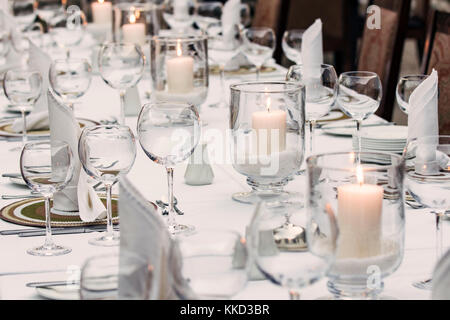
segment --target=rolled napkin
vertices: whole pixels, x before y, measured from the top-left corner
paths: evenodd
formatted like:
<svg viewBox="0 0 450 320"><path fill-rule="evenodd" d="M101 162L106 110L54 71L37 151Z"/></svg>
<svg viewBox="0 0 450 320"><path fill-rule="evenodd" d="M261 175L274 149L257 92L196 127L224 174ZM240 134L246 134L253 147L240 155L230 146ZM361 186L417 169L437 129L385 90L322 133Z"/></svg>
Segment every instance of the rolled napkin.
<svg viewBox="0 0 450 320"><path fill-rule="evenodd" d="M444 256L440 259L435 268L432 279L432 294L431 296L433 300L450 300L450 250L448 250Z"/></svg>
<svg viewBox="0 0 450 320"><path fill-rule="evenodd" d="M103 204L93 188L88 183L88 176L82 168L78 155L78 142L81 131L78 121L74 117L72 109L58 102L49 90L47 94L48 98L50 125L50 141L63 141L69 144L72 151L75 164L73 177L66 187L62 191L54 193L53 202L53 210L56 212L60 211L65 212L78 212L82 221L93 221L98 218L104 218L106 215L106 210Z"/></svg>
<svg viewBox="0 0 450 320"><path fill-rule="evenodd" d="M304 68L305 78L320 78L320 67L323 62L323 51L322 28L322 24L321 19L316 19L314 23L303 32L301 51L302 61Z"/></svg>
<svg viewBox="0 0 450 320"><path fill-rule="evenodd" d="M240 10L241 4L240 0L230 0L225 3L223 9L221 18L222 30L223 38L225 43L234 43L233 39L234 37L236 25L240 25Z"/></svg>
<svg viewBox="0 0 450 320"><path fill-rule="evenodd" d="M173 299L194 299L195 295L181 274L182 258L178 245L170 235L165 223L157 211L132 184L126 177L121 177L119 181L120 194L119 203L120 225L120 266L125 265L122 261L128 256L138 256L147 261L152 272L151 282L148 286L149 293L144 295L150 299L166 300ZM133 278L129 275L125 277L119 276L119 298L142 296L142 284L148 281L146 273L134 273Z"/></svg>
<svg viewBox="0 0 450 320"><path fill-rule="evenodd" d="M27 130L40 129L47 129L49 125L48 114L48 103L46 93L49 86L49 79L48 75L51 62L51 58L42 50L30 41L29 67L31 69L39 71L42 77L42 93L36 102L34 107L27 117ZM23 123L22 119L18 119L13 122L12 129L15 132L21 132L23 127Z"/></svg>

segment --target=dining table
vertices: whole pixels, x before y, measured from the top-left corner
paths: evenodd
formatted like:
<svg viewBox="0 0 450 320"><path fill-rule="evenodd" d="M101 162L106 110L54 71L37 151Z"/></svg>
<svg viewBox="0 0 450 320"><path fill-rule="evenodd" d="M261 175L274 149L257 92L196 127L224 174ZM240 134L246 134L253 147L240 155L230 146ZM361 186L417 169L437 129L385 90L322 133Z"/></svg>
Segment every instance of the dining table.
<svg viewBox="0 0 450 320"><path fill-rule="evenodd" d="M0 235L0 299L44 299L35 288L26 286L29 282L63 280L77 273L89 257L117 252L119 247L99 247L90 245L87 240L96 236L96 232L75 234L53 235L57 243L71 248L72 252L63 256L47 257L32 256L27 253L28 249L43 242L43 237L20 237L16 235ZM178 206L185 214L177 216L177 221L195 226L196 230L217 229L227 229L234 230L244 235L254 213L256 206L237 202L232 199L232 193L249 190L245 177L237 172L231 163L213 157L211 164L214 174L212 185L194 186L185 183L184 177L187 161L175 167L174 192L178 202ZM411 285L415 281L430 276L436 263L435 216L426 208L413 209L405 204L405 242L402 262L398 270L384 279L383 297L397 299L430 299L431 291L417 289ZM74 112L77 117L99 121L119 115L120 103L118 93L106 84L95 69L89 91L74 104ZM133 167L127 177L149 201L155 202L167 196L167 183L165 169L151 161L142 150L136 137L137 156ZM209 74L209 92L206 100L199 108L203 131L212 130L223 133L223 143L225 151L227 142L225 133L229 126L229 109L209 107L216 101L220 91L220 80L218 74ZM287 288L280 287L267 280L249 280L244 288L232 299L243 300L276 300L289 298ZM319 128L316 132L314 153L326 153L352 150L352 137L326 134ZM9 151L12 147L20 146L21 141L0 140L0 153L1 173L20 173L19 165L20 151ZM332 297L327 290L327 278L323 279L314 284L300 290L300 299L327 299ZM20 195L30 192L27 187L14 184L7 177L0 177L0 195ZM152 88L148 68L138 86L142 105L150 102ZM229 99L229 86L234 83L255 80L255 73L244 74L228 73L225 80L226 98ZM305 195L307 177L305 173L294 176L285 189ZM287 69L273 63L275 71L262 74L261 80L284 80ZM7 100L3 93L0 96L0 118L15 115L7 111ZM443 221L444 250L448 249L450 242L449 221ZM18 229L27 227L0 220L0 231ZM126 123L136 135L137 115L126 117ZM367 121L376 122L384 121L373 114ZM17 200L0 200L1 208ZM116 185L112 192L117 194L119 189ZM71 298L78 299L76 294Z"/></svg>

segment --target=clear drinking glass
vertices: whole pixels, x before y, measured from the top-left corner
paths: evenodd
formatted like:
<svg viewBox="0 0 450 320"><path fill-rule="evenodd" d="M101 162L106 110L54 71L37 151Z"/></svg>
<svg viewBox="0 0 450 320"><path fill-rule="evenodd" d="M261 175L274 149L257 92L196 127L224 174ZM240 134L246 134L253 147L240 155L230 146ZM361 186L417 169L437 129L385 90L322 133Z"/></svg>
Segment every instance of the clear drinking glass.
<svg viewBox="0 0 450 320"><path fill-rule="evenodd" d="M166 22L170 27L173 30L178 33L186 33L192 25L194 21L195 7L194 1L190 0L167 0L164 7L163 17Z"/></svg>
<svg viewBox="0 0 450 320"><path fill-rule="evenodd" d="M297 206L287 203L281 206L274 206L262 201L257 207L250 226L250 236L248 240L253 259L259 271L275 284L289 289L290 300L300 300L300 294L298 290L315 283L325 276L334 260L336 249L336 243L338 234L337 227L334 217L323 210L317 210L313 208L306 210ZM286 223L286 216L292 225L305 226L300 232L294 234L290 237L282 236L278 231Z"/></svg>
<svg viewBox="0 0 450 320"><path fill-rule="evenodd" d="M292 29L290 30L286 30L283 35L282 42L282 47L283 51L287 58L296 64L302 64L301 48L302 44L302 40L303 34L305 30L299 29Z"/></svg>
<svg viewBox="0 0 450 320"><path fill-rule="evenodd" d="M136 153L135 137L129 127L118 125L101 125L84 128L79 140L78 151L80 160L84 169L89 176L105 185L107 198L107 230L105 235L98 238L91 239L89 243L93 245L102 246L115 246L119 244L119 234L113 231L111 199L111 193L113 184L117 182L120 175L127 174L131 169L135 161Z"/></svg>
<svg viewBox="0 0 450 320"><path fill-rule="evenodd" d="M276 46L276 37L274 32L271 28L263 27L254 27L243 30L243 38L242 51L247 57L256 67L256 80L259 80L260 71L264 62L271 58L275 50Z"/></svg>
<svg viewBox="0 0 450 320"><path fill-rule="evenodd" d="M125 124L125 114L124 109L126 88L127 89L134 86L141 80L144 70L145 64L145 57L139 45L126 43L107 43L102 46L99 53L99 59L98 63L101 76L106 83L113 88L119 91L121 104L120 115L120 124Z"/></svg>
<svg viewBox="0 0 450 320"><path fill-rule="evenodd" d="M405 228L404 195L403 182L405 165L401 156L387 153L353 152L342 152L310 156L307 160L308 184L308 194L307 198L308 214L314 214L318 217L332 216L337 222L339 234L335 259L328 273L328 289L335 299L378 299L383 287L383 279L397 270L403 260ZM320 235L323 231L316 231Z"/></svg>
<svg viewBox="0 0 450 320"><path fill-rule="evenodd" d="M250 265L250 259L245 238L235 231L217 230L202 230L188 237L178 238L180 248L183 258L182 269L182 273L192 289L199 299L229 299L242 290L247 282Z"/></svg>
<svg viewBox="0 0 450 320"><path fill-rule="evenodd" d="M406 187L411 196L419 203L430 209L435 216L436 236L436 262L442 256L443 250L442 226L441 221L450 207L450 168L449 164L450 148L450 136L427 136L410 140L405 149L404 156L406 163L406 177L405 181ZM432 284L432 278L415 282L412 284L417 288L431 290Z"/></svg>
<svg viewBox="0 0 450 320"><path fill-rule="evenodd" d="M198 2L195 9L194 20L197 25L203 33L207 33L208 28L212 25L220 24L220 20L222 15L223 5L221 2L215 1L211 2L207 1L208 2Z"/></svg>
<svg viewBox="0 0 450 320"><path fill-rule="evenodd" d="M409 111L409 100L412 93L424 80L428 78L428 75L408 75L400 78L397 85L396 90L396 99L400 109L407 115Z"/></svg>
<svg viewBox="0 0 450 320"><path fill-rule="evenodd" d="M55 192L60 191L64 188L72 178L74 167L74 161L71 149L67 143L59 141L27 143L22 150L20 162L21 175L28 186L34 191L43 195L45 199L45 214L46 236L44 245L27 250L28 254L42 256L53 256L66 254L70 252L70 248L65 247L54 244L52 238L51 227L50 200Z"/></svg>
<svg viewBox="0 0 450 320"><path fill-rule="evenodd" d="M282 81L246 82L231 86L230 119L231 139L231 153L234 170L247 177L247 183L253 190L249 192L239 192L232 195L233 199L239 202L255 204L264 199L274 201L281 201L285 196L292 197L291 193L284 190L284 186L288 183L289 177L298 171L303 160L304 154L305 97L305 89L302 83Z"/></svg>
<svg viewBox="0 0 450 320"><path fill-rule="evenodd" d="M58 59L53 61L49 70L49 80L53 90L63 101L66 104L73 109L75 101L86 93L91 83L92 70L90 65L86 59L81 59L70 58L66 59Z"/></svg>
<svg viewBox="0 0 450 320"><path fill-rule="evenodd" d="M363 120L367 118L377 110L380 104L382 97L382 84L377 74L372 72L362 71L352 71L343 73L339 76L339 81L337 102L342 111L348 116L356 120L358 147L357 151L361 152L361 132L360 128Z"/></svg>
<svg viewBox="0 0 450 320"><path fill-rule="evenodd" d="M12 104L19 109L22 115L22 120L23 124L22 131L22 147L26 144L27 140L26 112L31 111L35 103L40 96L42 91L42 78L39 72L23 69L13 69L6 72L3 82L3 87L5 94Z"/></svg>
<svg viewBox="0 0 450 320"><path fill-rule="evenodd" d="M336 100L338 87L337 82L337 75L333 66L325 64L323 64L317 67L317 76L309 70L305 70L304 65L294 65L289 68L286 78L287 81L299 81L305 85L306 93L306 102L305 109L306 121L308 124L310 137L309 141L310 145L309 151L309 155L312 155L314 151L314 130L316 125L316 121L327 114L330 111Z"/></svg>
<svg viewBox="0 0 450 320"><path fill-rule="evenodd" d="M168 181L168 188L169 210L167 217L168 230L172 234L189 233L195 230L195 226L179 224L175 221L176 213L174 209L173 182L174 166L186 160L191 156L199 141L201 133L201 129L198 111L192 105L185 103L152 103L144 105L139 115L137 126L137 132L141 146L146 155L153 161L158 164L163 165L166 169Z"/></svg>

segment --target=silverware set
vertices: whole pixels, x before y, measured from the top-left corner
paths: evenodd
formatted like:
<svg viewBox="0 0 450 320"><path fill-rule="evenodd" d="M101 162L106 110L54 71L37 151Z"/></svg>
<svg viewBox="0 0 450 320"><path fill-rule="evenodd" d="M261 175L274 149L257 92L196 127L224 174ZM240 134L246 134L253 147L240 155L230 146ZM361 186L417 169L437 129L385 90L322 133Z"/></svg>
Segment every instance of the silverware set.
<svg viewBox="0 0 450 320"><path fill-rule="evenodd" d="M169 214L168 209L169 211L169 203L164 201L166 200L165 199L163 200L156 200L156 204L162 209L162 215L167 215ZM174 197L174 208L175 212L179 215L184 215L184 212L180 210L177 206L177 204L178 202L176 197Z"/></svg>

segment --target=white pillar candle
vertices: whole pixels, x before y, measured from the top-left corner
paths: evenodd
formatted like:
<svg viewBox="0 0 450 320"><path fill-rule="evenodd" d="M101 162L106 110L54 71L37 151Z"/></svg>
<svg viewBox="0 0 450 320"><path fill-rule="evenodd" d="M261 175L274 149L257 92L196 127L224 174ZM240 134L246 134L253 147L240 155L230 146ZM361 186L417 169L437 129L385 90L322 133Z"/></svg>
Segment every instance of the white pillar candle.
<svg viewBox="0 0 450 320"><path fill-rule="evenodd" d="M111 24L112 18L112 3L110 2L104 2L104 0L98 0L98 2L93 2L91 5L93 21L93 23L100 24Z"/></svg>
<svg viewBox="0 0 450 320"><path fill-rule="evenodd" d="M265 154L269 155L273 152L281 152L285 150L286 146L286 112L282 110L271 110L271 101L269 96L266 103L268 110L254 112L252 115L252 127L256 132L257 142L256 140L257 152L259 154ZM265 144L267 148L263 148ZM274 140L272 144L272 139Z"/></svg>
<svg viewBox="0 0 450 320"><path fill-rule="evenodd" d="M123 42L134 43L138 44L142 46L145 44L145 24L141 23L136 23L136 16L132 13L129 20L130 24L125 24L122 26Z"/></svg>
<svg viewBox="0 0 450 320"><path fill-rule="evenodd" d="M338 210L339 240L337 258L361 258L375 256L380 254L381 244L382 201L383 199L383 188L377 185L363 184L363 178L362 169L359 165L357 169L358 184L349 184L338 187Z"/></svg>
<svg viewBox="0 0 450 320"><path fill-rule="evenodd" d="M192 91L194 87L193 84L194 80L194 76L193 72L194 68L194 61L192 57L182 55L181 45L179 41L177 43L177 56L173 58L167 60L166 65L168 91L172 93L188 93Z"/></svg>

